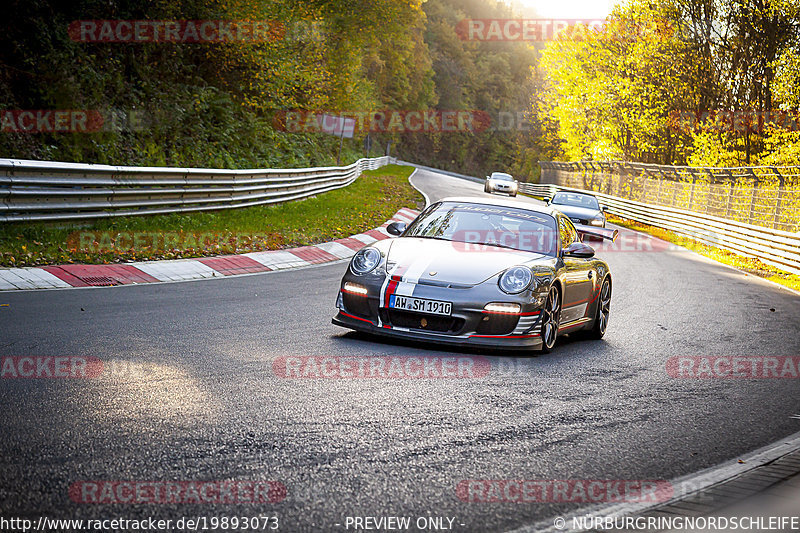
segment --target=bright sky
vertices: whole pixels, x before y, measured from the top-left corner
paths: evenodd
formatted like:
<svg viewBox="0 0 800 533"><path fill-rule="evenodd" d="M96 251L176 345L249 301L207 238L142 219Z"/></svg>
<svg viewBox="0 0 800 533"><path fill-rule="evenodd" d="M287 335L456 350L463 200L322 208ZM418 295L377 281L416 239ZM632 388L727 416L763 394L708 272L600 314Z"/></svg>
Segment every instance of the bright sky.
<svg viewBox="0 0 800 533"><path fill-rule="evenodd" d="M506 0L507 2L520 8L526 11L525 15L530 15L529 9L534 9L538 17L544 18L563 19L604 19L611 11L614 6L620 2L620 0Z"/></svg>

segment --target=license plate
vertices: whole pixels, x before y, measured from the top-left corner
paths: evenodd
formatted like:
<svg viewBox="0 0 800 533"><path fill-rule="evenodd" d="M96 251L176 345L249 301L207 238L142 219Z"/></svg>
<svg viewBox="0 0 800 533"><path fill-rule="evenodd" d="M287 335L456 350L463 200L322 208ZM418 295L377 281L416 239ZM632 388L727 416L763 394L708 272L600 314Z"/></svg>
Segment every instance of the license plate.
<svg viewBox="0 0 800 533"><path fill-rule="evenodd" d="M391 295L389 301L389 307L392 308L416 312L441 315L450 316L452 311L452 303L448 302L424 299L395 295Z"/></svg>

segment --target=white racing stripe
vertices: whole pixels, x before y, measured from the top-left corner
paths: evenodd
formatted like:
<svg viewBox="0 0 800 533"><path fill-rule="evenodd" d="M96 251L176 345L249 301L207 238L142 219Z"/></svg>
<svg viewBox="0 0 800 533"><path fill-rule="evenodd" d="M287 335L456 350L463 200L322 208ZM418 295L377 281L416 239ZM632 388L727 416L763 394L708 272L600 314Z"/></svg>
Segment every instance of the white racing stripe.
<svg viewBox="0 0 800 533"><path fill-rule="evenodd" d="M399 284L395 293L402 296L412 296L415 288L420 278L432 262L431 258L422 258L414 261L403 276L402 280Z"/></svg>

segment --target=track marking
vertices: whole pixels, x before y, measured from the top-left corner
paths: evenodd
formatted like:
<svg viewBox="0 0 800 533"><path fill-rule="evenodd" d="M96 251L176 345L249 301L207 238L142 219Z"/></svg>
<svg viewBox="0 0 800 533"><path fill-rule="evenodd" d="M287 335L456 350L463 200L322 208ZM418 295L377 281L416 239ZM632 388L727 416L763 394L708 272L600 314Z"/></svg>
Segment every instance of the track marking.
<svg viewBox="0 0 800 533"><path fill-rule="evenodd" d="M412 179L419 169L420 168L415 168L411 174L408 179L409 184L416 190L423 195L425 202L426 209L431 203L429 196L421 189L415 185L412 181Z"/></svg>

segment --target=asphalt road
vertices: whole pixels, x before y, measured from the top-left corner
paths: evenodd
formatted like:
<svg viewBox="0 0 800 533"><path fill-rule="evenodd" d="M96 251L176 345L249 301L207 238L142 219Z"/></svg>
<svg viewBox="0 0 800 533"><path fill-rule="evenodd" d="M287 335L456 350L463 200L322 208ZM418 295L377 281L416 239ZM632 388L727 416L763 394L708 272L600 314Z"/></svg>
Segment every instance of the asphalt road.
<svg viewBox="0 0 800 533"><path fill-rule="evenodd" d="M280 516L280 531L344 531L347 516L451 517L455 531L504 531L579 508L579 503L467 503L456 496L458 482L471 479L669 479L721 463L800 430L800 390L795 379L686 380L670 378L664 367L669 357L691 355L800 355L800 296L687 252L654 246L654 250L601 253L611 266L615 284L610 326L604 341L561 340L552 354L537 356L456 352L462 356L486 356L493 366L488 376L472 379L289 379L276 376L272 363L281 356L453 356L449 349L380 341L350 333L329 323L344 263L292 271L184 283L0 294L0 344L2 356L81 356L101 358L107 371L93 379L0 379L0 517L133 518L264 514ZM280 481L287 489L286 499L276 504L74 504L67 493L73 482L94 481ZM483 195L480 185L420 170L413 181L434 199L446 195Z"/></svg>

